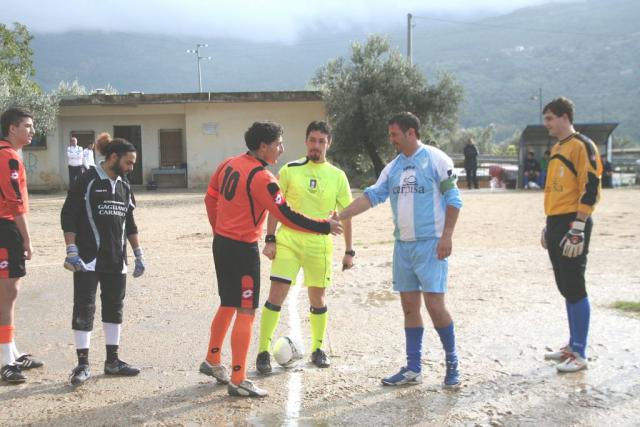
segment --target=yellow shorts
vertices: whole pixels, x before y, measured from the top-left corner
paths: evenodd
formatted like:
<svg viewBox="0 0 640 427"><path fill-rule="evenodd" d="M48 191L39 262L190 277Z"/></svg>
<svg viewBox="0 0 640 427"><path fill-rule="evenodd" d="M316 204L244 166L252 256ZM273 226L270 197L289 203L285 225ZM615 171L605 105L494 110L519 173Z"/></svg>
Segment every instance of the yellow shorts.
<svg viewBox="0 0 640 427"><path fill-rule="evenodd" d="M317 287L326 288L331 284L332 270L332 260L333 248L331 236L306 233L293 230L280 226L276 239L276 256L272 263L270 280L295 285L298 273L301 267L304 273L304 282L307 287Z"/></svg>

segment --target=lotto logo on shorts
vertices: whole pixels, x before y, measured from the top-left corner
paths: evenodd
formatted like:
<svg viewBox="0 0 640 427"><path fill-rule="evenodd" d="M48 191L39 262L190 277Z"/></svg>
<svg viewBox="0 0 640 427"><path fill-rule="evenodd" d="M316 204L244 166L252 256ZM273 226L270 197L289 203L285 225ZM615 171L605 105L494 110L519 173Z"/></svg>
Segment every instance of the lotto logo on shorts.
<svg viewBox="0 0 640 427"><path fill-rule="evenodd" d="M9 278L9 269L8 252L6 248L0 248L0 278L5 279L5 278Z"/></svg>
<svg viewBox="0 0 640 427"><path fill-rule="evenodd" d="M280 192L279 192L275 195L274 200L275 204L279 206L284 204L284 198Z"/></svg>
<svg viewBox="0 0 640 427"><path fill-rule="evenodd" d="M253 308L254 290L254 282L252 277L248 275L242 276L241 283L242 288L241 295L241 308Z"/></svg>
<svg viewBox="0 0 640 427"><path fill-rule="evenodd" d="M16 181L18 180L19 176L18 171L16 170L12 170L10 173L10 179Z"/></svg>

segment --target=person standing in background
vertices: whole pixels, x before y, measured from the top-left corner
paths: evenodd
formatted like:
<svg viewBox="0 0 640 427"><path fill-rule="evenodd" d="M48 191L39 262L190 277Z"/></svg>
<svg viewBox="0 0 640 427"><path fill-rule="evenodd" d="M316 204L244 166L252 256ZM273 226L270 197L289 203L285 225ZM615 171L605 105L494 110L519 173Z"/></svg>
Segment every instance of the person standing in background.
<svg viewBox="0 0 640 427"><path fill-rule="evenodd" d="M95 168L94 151L95 143L91 141L83 151L83 173L91 169L91 168Z"/></svg>
<svg viewBox="0 0 640 427"><path fill-rule="evenodd" d="M82 175L83 159L83 151L82 147L78 146L77 138L71 136L70 144L67 148L68 169L69 173L69 186L71 186L78 176Z"/></svg>
<svg viewBox="0 0 640 427"><path fill-rule="evenodd" d="M612 179L613 175L613 168L612 164L608 160L606 155L602 153L601 158L601 162L603 166L602 181L602 188L613 188L613 183Z"/></svg>
<svg viewBox="0 0 640 427"><path fill-rule="evenodd" d="M463 150L464 156L464 166L466 174L467 185L468 189L472 189L472 184L475 189L479 188L477 177L477 169L478 165L477 160L479 153L478 149L473 138L469 138L466 145Z"/></svg>

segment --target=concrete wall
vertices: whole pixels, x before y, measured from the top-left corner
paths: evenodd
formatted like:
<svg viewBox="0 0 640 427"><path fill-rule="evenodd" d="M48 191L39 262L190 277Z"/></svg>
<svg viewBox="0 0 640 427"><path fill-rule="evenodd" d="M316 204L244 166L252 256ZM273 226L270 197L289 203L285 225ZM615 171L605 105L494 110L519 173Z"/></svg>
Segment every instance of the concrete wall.
<svg viewBox="0 0 640 427"><path fill-rule="evenodd" d="M266 102L207 104L190 104L185 107L188 146L187 155L190 188L207 186L212 173L220 162L227 157L247 151L244 139L244 133L254 121L268 120L280 123L284 128L284 138L285 151L278 164L271 170L275 172L281 165L304 155L306 151L304 144L306 126L310 121L327 119L324 104L320 101L296 101L292 102ZM202 130L205 123L214 124L217 130L215 134L207 134Z"/></svg>
<svg viewBox="0 0 640 427"><path fill-rule="evenodd" d="M60 172L62 185L66 187L68 183L66 149L72 131L93 131L96 136L100 133L106 131L113 135L114 126L127 125L141 125L143 182L146 183L150 179L151 169L159 167L159 131L163 129L183 129L183 139L185 126L184 105L145 105L136 107L93 106L71 107L61 107L55 139L55 144L49 143L48 151L57 151L58 168ZM96 153L97 161L100 156Z"/></svg>
<svg viewBox="0 0 640 427"><path fill-rule="evenodd" d="M64 185L58 164L59 164L59 156L57 150L57 138L54 140L48 136L46 149L31 149L27 148L22 150L22 157L24 166L27 173L27 181L29 190L35 190L48 191L61 189Z"/></svg>
<svg viewBox="0 0 640 427"><path fill-rule="evenodd" d="M210 102L159 104L142 104L126 106L102 105L62 106L59 113L57 130L47 138L47 150L23 151L30 189L57 190L67 187L68 181L66 150L72 131L93 131L96 135L105 131L113 134L113 127L119 125L140 125L142 132L142 154L143 184L149 183L152 169L159 167L159 130L164 129L182 129L188 167L188 184L191 189L205 187L217 165L225 158L246 151L244 132L255 121L272 120L284 126L285 152L277 166L271 169L275 172L282 164L305 155L304 137L306 127L310 121L327 119L323 101L312 101L226 102Z"/></svg>

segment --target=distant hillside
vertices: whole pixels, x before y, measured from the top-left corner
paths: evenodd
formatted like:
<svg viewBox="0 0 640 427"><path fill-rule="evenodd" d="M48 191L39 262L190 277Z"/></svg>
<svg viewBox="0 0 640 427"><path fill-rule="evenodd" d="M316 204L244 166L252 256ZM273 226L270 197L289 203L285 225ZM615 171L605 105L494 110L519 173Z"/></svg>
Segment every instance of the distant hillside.
<svg viewBox="0 0 640 427"><path fill-rule="evenodd" d="M539 122L539 101L530 99L541 89L544 104L559 95L570 96L577 104L577 122L617 121L621 123L617 133L629 135L640 142L640 54L640 2L633 0L594 0L588 2L522 9L506 16L486 19L475 25L451 25L436 33L428 31L428 21L418 20L414 42L415 58L429 75L438 70L448 70L454 73L466 89L466 100L461 121L468 126L485 126L489 123L522 125ZM509 28L537 29L541 31L524 31Z"/></svg>
<svg viewBox="0 0 640 427"><path fill-rule="evenodd" d="M482 19L472 23L454 23L455 18L444 20L416 18L414 34L414 61L432 81L439 71L451 71L465 88L465 101L462 108L461 127L495 125L502 138L529 123L538 123L539 101L531 99L541 87L544 103L559 95L567 95L577 102L577 122L620 121L617 135L627 135L640 142L640 2L633 0L590 0L585 2L548 5L522 9L507 15ZM235 40L116 33L76 32L57 34L36 34L33 42L37 81L47 89L55 88L61 80L70 81L77 78L86 86L96 88L110 84L122 92L141 90L145 92L193 92L198 88L195 58L184 51L203 41L210 45L202 53L214 59L202 62L204 89L214 91L247 91L303 89L318 68L332 58L348 54L351 40L364 41L367 32L381 31L371 27L360 32L344 33L311 32L294 45L253 43ZM406 28L397 28L389 34L392 40L404 53Z"/></svg>

